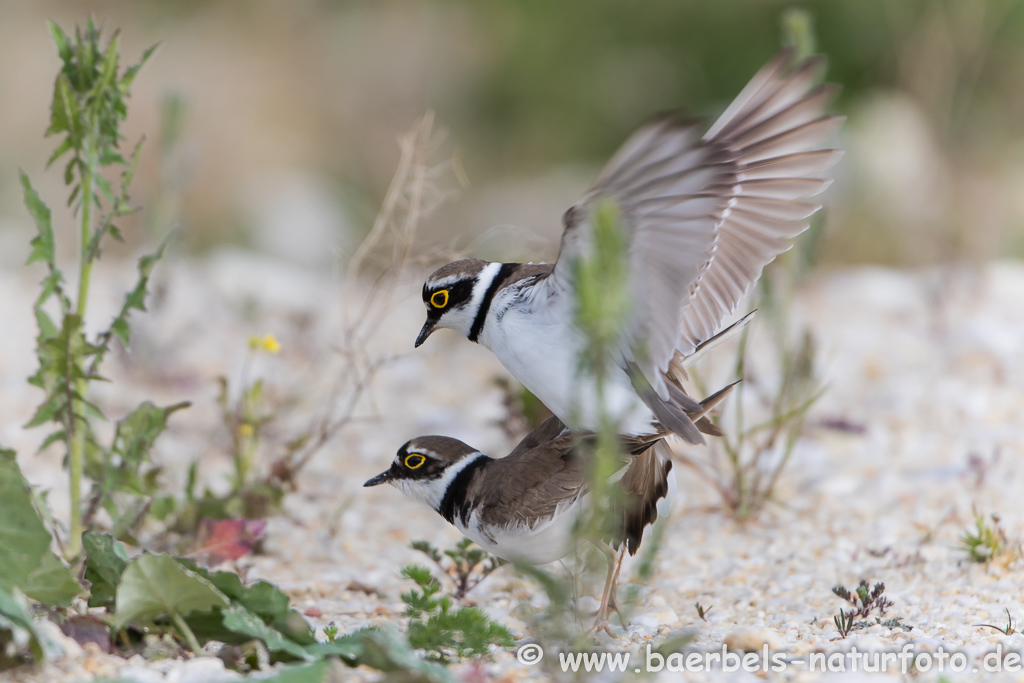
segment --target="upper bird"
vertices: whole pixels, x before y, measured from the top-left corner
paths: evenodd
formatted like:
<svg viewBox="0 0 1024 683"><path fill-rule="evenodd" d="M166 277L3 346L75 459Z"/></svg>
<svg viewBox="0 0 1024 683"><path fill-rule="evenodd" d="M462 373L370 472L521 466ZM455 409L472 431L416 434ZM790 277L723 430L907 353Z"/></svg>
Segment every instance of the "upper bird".
<svg viewBox="0 0 1024 683"><path fill-rule="evenodd" d="M825 60L817 55L790 66L794 54L787 48L762 68L703 136L700 125L669 115L636 131L613 156L585 196L565 213L560 251L555 264L494 263L470 258L447 264L428 277L421 291L428 315L415 344L419 347L436 328L452 328L493 351L506 368L573 430L596 431L603 414L617 416L622 434L647 434L657 431L656 421L691 443L703 443L700 431L709 431L690 419L701 408L678 384L683 361L714 337L770 261L791 246L790 240L807 228L806 219L821 207L817 202L802 201L820 194L832 181L823 174L841 158L842 151L817 147L839 129L843 118L824 114L838 87L820 83ZM593 253L595 207L609 201L617 204L626 248L629 313L603 393L596 391L596 378L581 361L587 339L576 323L575 264Z"/></svg>

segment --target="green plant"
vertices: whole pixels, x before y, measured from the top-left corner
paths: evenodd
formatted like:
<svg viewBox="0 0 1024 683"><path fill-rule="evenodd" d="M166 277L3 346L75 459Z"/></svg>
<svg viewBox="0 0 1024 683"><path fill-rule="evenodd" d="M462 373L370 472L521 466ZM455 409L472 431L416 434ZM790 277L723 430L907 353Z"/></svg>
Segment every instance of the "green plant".
<svg viewBox="0 0 1024 683"><path fill-rule="evenodd" d="M444 575L450 579L454 586L454 591L451 595L456 600L462 599L493 572L506 563L502 560L491 555L479 547L474 547L472 540L464 538L452 549L441 552L427 541L416 541L411 544L411 548L424 554L431 559Z"/></svg>
<svg viewBox="0 0 1024 683"><path fill-rule="evenodd" d="M84 31L79 28L71 39L55 24L48 25L62 64L55 83L50 123L45 135L64 135L48 162L48 166L68 155L63 177L70 191L67 203L79 220L77 294L72 299L56 261L56 239L50 212L25 173L20 173L25 202L37 228L28 263L42 262L48 268L34 310L39 329L36 348L39 366L29 382L45 391L45 398L27 425L32 428L52 421L58 428L44 440L43 447L58 442L65 444L70 481L70 524L65 555L75 557L81 549L81 535L97 509L107 510L118 533L127 534L153 500L157 470L150 465L149 450L170 414L188 404L160 408L146 402L118 424L114 440L109 446L98 443L92 420L104 418L100 408L88 400L89 383L103 379L98 372L114 338L127 347L130 340L129 316L133 310L144 310L148 283L153 267L162 255L164 244L139 260L137 281L108 327L90 340L84 332L92 268L100 256L105 238L123 239L115 222L135 211L128 194L142 148L140 140L128 158L122 157L120 126L127 114L127 100L133 80L156 46L147 49L138 64L119 70L119 35L116 31L102 48L100 31L90 18ZM95 482L87 511L83 511L81 485L85 475ZM120 172L116 189L104 173ZM120 496L129 500L119 505Z"/></svg>
<svg viewBox="0 0 1024 683"><path fill-rule="evenodd" d="M1004 608L1007 615L1007 623L1005 627L1000 627L989 624L977 624L974 626L991 628L1005 635L1010 636L1017 632L1016 626L1008 608Z"/></svg>
<svg viewBox="0 0 1024 683"><path fill-rule="evenodd" d="M700 619L703 621L706 621L706 616L714 607L709 607L705 609L699 602L696 602L694 606Z"/></svg>
<svg viewBox="0 0 1024 683"><path fill-rule="evenodd" d="M1006 562L1012 561L1021 554L1020 544L1011 544L1005 531L1000 524L1000 517L993 512L990 525L983 515L974 510L974 529L965 531L961 537L959 549L966 553L970 561L978 563L989 563L1000 558Z"/></svg>
<svg viewBox="0 0 1024 683"><path fill-rule="evenodd" d="M883 620L882 617L894 603L884 596L885 586L881 581L870 587L867 581L861 580L856 589L852 592L840 584L831 589L834 594L852 605L852 609L846 611L842 610L833 619L841 638L846 638L851 631L865 628L873 624L865 620L872 612L877 610L880 616L875 617L875 623L891 629L898 628L909 631L911 627L904 625L901 617L894 617Z"/></svg>
<svg viewBox="0 0 1024 683"><path fill-rule="evenodd" d="M852 611L845 611L841 609L838 615L833 616L833 621L840 634L840 638L845 639L854 627Z"/></svg>
<svg viewBox="0 0 1024 683"><path fill-rule="evenodd" d="M614 201L604 200L593 207L591 251L572 263L576 296L574 318L585 339L579 376L594 378L593 394L599 408L597 442L587 445L588 471L587 487L589 503L577 521L574 531L576 540L589 542L603 551L608 561L608 572L595 628L611 633L605 620L608 609L616 607L614 592L625 547L624 542L616 554L607 543L609 538L618 540L621 522L620 512L625 501L623 491L610 482L626 461L619 433L619 416L611 414L605 401L605 383L622 343L631 305L625 232L619 207ZM590 387L579 386L578 391L591 391Z"/></svg>
<svg viewBox="0 0 1024 683"><path fill-rule="evenodd" d="M272 469L268 468L261 472L256 469L257 457L263 446L264 429L276 418L275 409L268 403L264 380L251 378L252 368L259 354L273 355L280 352L280 344L273 333L250 337L242 367L240 380L241 388L236 399L231 401L229 384L226 377L219 378L220 388L217 401L221 411L223 425L228 435L234 473L229 491L225 494L214 494L207 490L197 497L194 488L194 478L190 475L190 485L186 489L186 500L176 526L180 532L193 532L202 519L244 518L249 519L266 517L277 509L284 495L284 482L275 478ZM300 437L295 441L285 445L285 449L295 449L306 437Z"/></svg>
<svg viewBox="0 0 1024 683"><path fill-rule="evenodd" d="M831 591L837 596L847 601L856 608L852 611L853 617L866 617L876 608L883 616L887 609L895 603L884 597L885 586L883 582L879 582L869 589L868 581L862 580L853 593L841 585L834 586Z"/></svg>
<svg viewBox="0 0 1024 683"><path fill-rule="evenodd" d="M515 643L512 635L505 627L489 620L481 610L473 607L452 610L452 599L447 596L439 596L441 589L440 584L425 566L411 565L402 569L402 576L416 583L418 589L412 589L402 594L401 599L406 605L406 616L410 618L407 635L409 644L414 649L423 650L427 659L447 664L452 656L461 659L475 656L490 657L491 646L510 647Z"/></svg>

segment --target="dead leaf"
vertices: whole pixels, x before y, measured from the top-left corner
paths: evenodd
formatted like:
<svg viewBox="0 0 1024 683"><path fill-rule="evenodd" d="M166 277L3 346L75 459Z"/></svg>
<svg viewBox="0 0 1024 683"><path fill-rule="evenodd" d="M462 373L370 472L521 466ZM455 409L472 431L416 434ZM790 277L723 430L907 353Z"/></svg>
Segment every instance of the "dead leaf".
<svg viewBox="0 0 1024 683"><path fill-rule="evenodd" d="M230 560L236 560L243 556L252 552L255 545L263 536L266 526L266 520L219 520L204 518L200 524L198 536L199 540L199 548L190 555L212 566Z"/></svg>

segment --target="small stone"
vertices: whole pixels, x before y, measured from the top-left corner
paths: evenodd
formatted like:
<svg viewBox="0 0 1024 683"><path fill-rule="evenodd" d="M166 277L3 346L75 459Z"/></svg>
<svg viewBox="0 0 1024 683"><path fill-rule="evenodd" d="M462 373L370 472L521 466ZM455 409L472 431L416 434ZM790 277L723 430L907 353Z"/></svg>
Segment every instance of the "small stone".
<svg viewBox="0 0 1024 683"><path fill-rule="evenodd" d="M577 606L579 613L585 615L596 614L600 604L598 600L590 596L581 596L577 602Z"/></svg>
<svg viewBox="0 0 1024 683"><path fill-rule="evenodd" d="M657 618L652 614L648 613L646 614L636 615L631 618L629 622L632 625L639 626L645 629L653 630L657 629L659 622Z"/></svg>
<svg viewBox="0 0 1024 683"><path fill-rule="evenodd" d="M305 616L313 618L318 618L322 617L322 610L318 607L314 605L308 608L304 612Z"/></svg>
<svg viewBox="0 0 1024 683"><path fill-rule="evenodd" d="M132 683L164 683L164 676L156 670L144 668L143 666L128 666L121 669L118 675L118 679Z"/></svg>
<svg viewBox="0 0 1024 683"><path fill-rule="evenodd" d="M782 641L778 634L769 628L749 627L743 627L736 630L727 635L724 642L730 649L751 652L760 651L766 644L771 651L782 649Z"/></svg>

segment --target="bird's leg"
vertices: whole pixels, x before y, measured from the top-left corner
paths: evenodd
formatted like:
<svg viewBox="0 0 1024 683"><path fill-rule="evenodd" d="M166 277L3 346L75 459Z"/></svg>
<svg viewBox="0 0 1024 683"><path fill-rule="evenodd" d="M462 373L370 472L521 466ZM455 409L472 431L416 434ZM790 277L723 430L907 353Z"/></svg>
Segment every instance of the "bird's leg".
<svg viewBox="0 0 1024 683"><path fill-rule="evenodd" d="M590 634L595 634L601 630L614 637L607 620L608 610L610 606L618 611L614 604L614 590L623 558L625 547L624 543L617 560L615 551L611 547L601 544L600 548L605 554L608 561L608 571L600 605Z"/></svg>
<svg viewBox="0 0 1024 683"><path fill-rule="evenodd" d="M625 624L622 618L622 615L617 605L617 596L618 582L621 569L626 551L626 544L623 543L619 551L614 574L609 591L609 596L608 607L613 610L619 615L620 623Z"/></svg>

